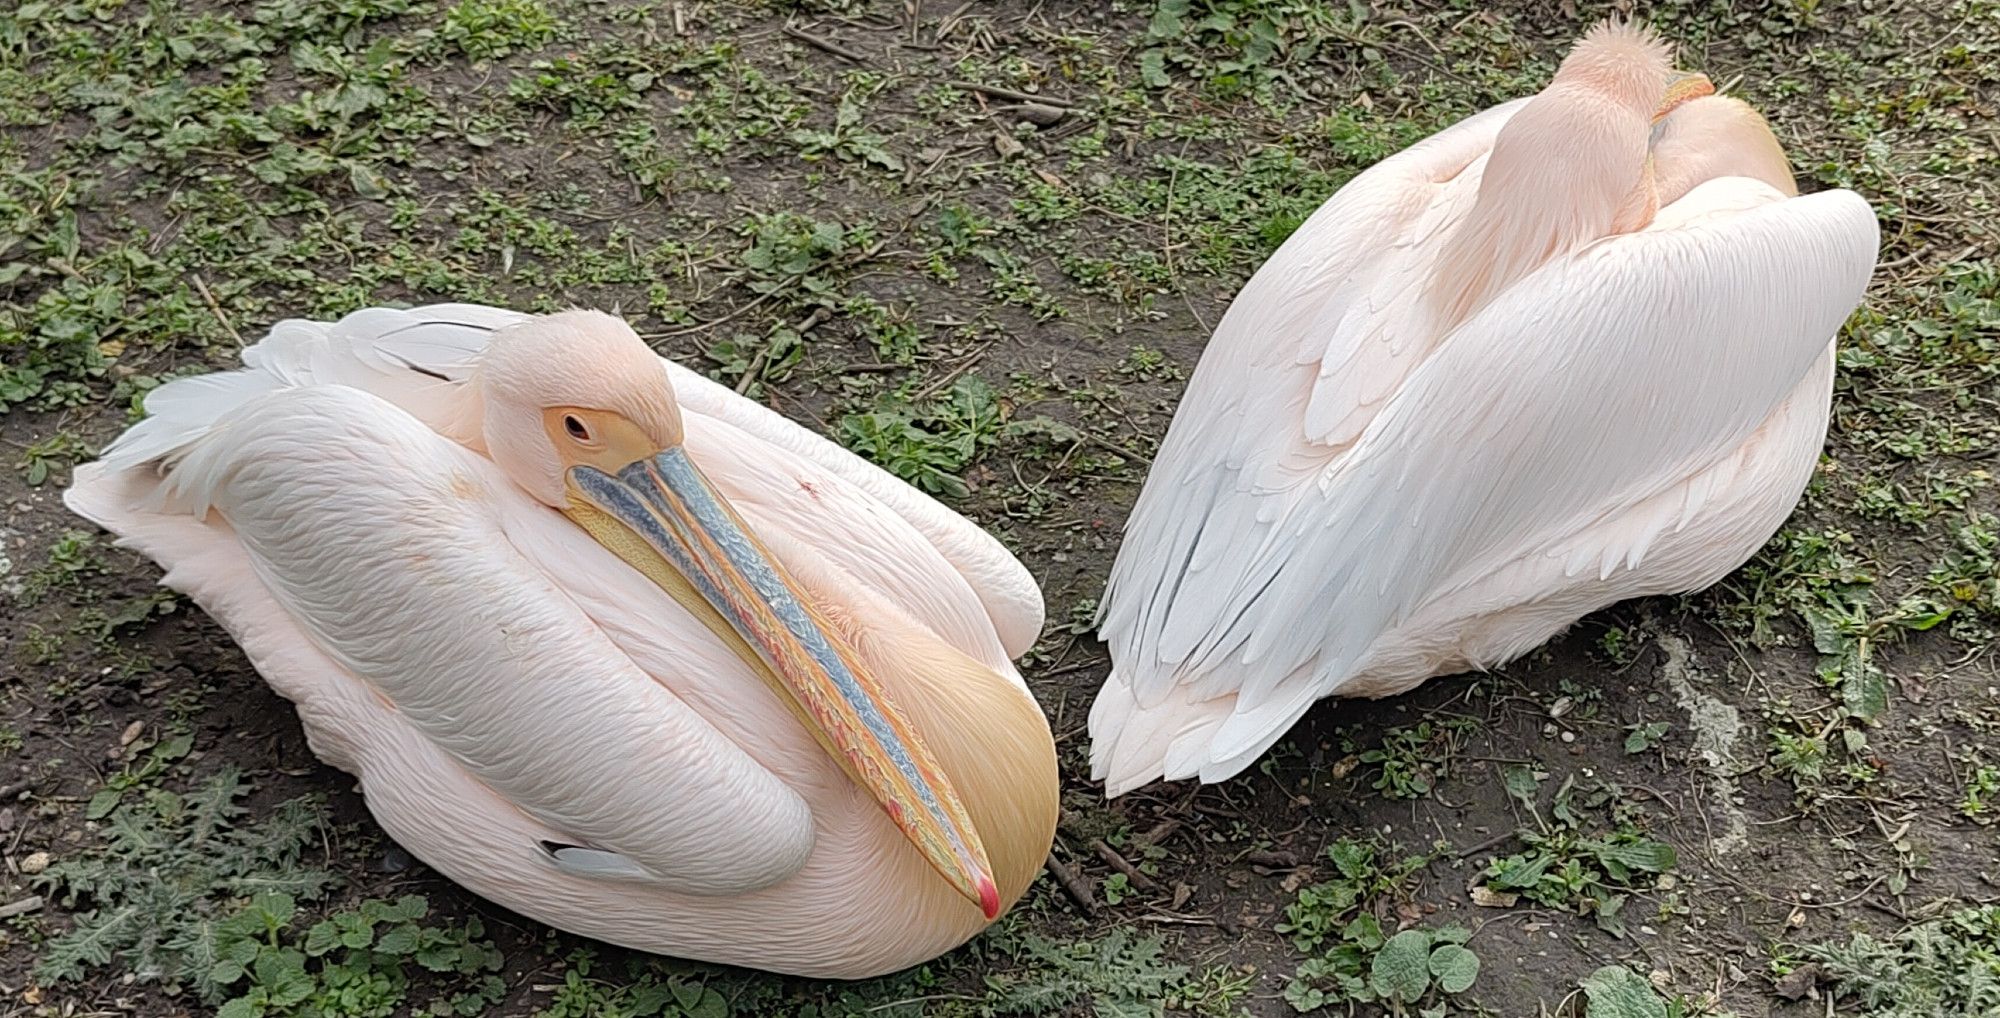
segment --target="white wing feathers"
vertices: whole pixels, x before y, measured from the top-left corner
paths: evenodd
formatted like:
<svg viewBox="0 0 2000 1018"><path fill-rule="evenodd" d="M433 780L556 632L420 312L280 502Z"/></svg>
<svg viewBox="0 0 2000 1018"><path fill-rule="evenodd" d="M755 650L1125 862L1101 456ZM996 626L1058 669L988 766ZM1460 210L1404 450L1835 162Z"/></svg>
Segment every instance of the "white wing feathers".
<svg viewBox="0 0 2000 1018"><path fill-rule="evenodd" d="M185 448L227 420L232 411L257 396L283 388L335 383L376 393L435 426L439 408L457 403L448 383L459 380L491 331L526 317L517 313L475 305L441 305L407 311L377 308L354 312L334 324L295 319L279 321L263 340L242 350L243 369L176 379L147 394L145 405L149 417L126 431L104 452L102 463L119 471L157 460L173 461Z"/></svg>
<svg viewBox="0 0 2000 1018"><path fill-rule="evenodd" d="M1139 704L1236 695L1235 709L1208 750L1215 761L1265 747L1314 700L1335 691L1380 635L1430 597L1651 497L1715 466L1745 441L1798 384L1866 290L1879 238L1867 203L1845 191L1787 200L1764 184L1725 177L1698 187L1647 232L1608 239L1534 273L1459 327L1412 372L1348 454L1331 462L1253 538L1235 547L1226 583L1207 576L1177 577L1168 609L1137 616L1139 627L1160 616L1176 631L1165 638L1134 630L1133 614L1110 608L1127 651L1119 665ZM1646 530L1626 533L1629 545L1578 549L1572 569L1636 564L1651 540L1684 516L1678 512ZM1144 507L1193 514L1192 528L1230 526L1257 493L1219 490L1214 501Z"/></svg>
<svg viewBox="0 0 2000 1018"><path fill-rule="evenodd" d="M1434 208L1441 194L1458 191L1468 203L1477 194L1479 165L1503 125L1529 100L1521 99L1482 112L1408 148L1358 175L1296 230L1232 302L1201 361L1125 529L1125 545L1147 553L1119 555L1107 586L1099 627L1122 661L1177 663L1207 626L1182 620L1180 586L1189 581L1228 589L1240 578L1245 549L1269 534L1305 494L1301 487L1345 448L1429 345L1394 346L1367 323L1385 307L1421 286L1443 220ZM1130 678L1143 705L1157 706L1175 677L1172 670L1144 668ZM1387 257L1382 254L1382 237L1399 238Z"/></svg>

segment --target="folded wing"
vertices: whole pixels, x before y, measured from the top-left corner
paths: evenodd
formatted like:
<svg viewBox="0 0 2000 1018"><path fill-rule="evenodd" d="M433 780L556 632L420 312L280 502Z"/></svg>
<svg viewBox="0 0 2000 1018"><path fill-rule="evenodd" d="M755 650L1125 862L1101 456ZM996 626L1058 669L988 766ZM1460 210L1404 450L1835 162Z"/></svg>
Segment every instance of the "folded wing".
<svg viewBox="0 0 2000 1018"><path fill-rule="evenodd" d="M1789 200L1758 181L1724 177L1696 188L1643 233L1611 238L1541 269L1447 335L1408 376L1347 452L1328 461L1281 501L1240 484L1260 463L1228 464L1240 485L1176 507L1196 518L1135 522L1135 527L1178 527L1231 540L1226 553L1165 564L1164 603L1119 617L1113 645L1131 652L1119 665L1138 704L1233 696L1233 712L1208 749L1211 760L1238 760L1267 748L1316 699L1335 692L1380 635L1437 592L1685 482L1734 452L1797 385L1864 294L1878 245L1874 215L1858 196L1842 191ZM1643 555L1643 531L1621 549L1596 548L1576 567L1596 569ZM1237 432L1254 424L1196 418L1177 423ZM1213 576L1199 575L1209 562L1228 563ZM1257 526L1228 531L1246 517Z"/></svg>

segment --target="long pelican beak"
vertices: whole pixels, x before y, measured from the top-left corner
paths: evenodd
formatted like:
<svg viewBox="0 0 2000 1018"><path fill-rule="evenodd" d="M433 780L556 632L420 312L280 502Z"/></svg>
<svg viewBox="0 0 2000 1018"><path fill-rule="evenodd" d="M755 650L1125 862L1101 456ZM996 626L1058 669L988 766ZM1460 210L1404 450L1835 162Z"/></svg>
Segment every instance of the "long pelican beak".
<svg viewBox="0 0 2000 1018"><path fill-rule="evenodd" d="M781 692L810 731L856 783L867 789L936 871L992 919L999 914L999 896L985 850L956 792L908 721L848 645L678 445L610 474L589 465L572 466L566 473L571 519L689 608Z"/></svg>
<svg viewBox="0 0 2000 1018"><path fill-rule="evenodd" d="M1715 94L1716 89L1713 83L1706 75L1698 73L1683 73L1668 84L1663 100L1653 115L1652 121L1656 126L1675 109L1684 103L1694 99Z"/></svg>

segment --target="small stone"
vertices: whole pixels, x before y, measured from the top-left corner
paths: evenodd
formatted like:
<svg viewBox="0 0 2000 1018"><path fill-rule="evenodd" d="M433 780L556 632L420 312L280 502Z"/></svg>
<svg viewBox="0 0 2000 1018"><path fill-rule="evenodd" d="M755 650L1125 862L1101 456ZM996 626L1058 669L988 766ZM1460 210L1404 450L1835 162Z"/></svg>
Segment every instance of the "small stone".
<svg viewBox="0 0 2000 1018"><path fill-rule="evenodd" d="M1577 736L1573 731L1563 730L1560 734L1560 741L1567 743L1575 743Z"/></svg>
<svg viewBox="0 0 2000 1018"><path fill-rule="evenodd" d="M996 132L993 138L993 146L998 155L1003 159L1011 158L1025 151L1025 145L1008 133L1004 132Z"/></svg>
<svg viewBox="0 0 2000 1018"><path fill-rule="evenodd" d="M379 872L394 874L404 872L410 869L414 863L412 856L399 846L392 843L383 852L376 867Z"/></svg>
<svg viewBox="0 0 2000 1018"><path fill-rule="evenodd" d="M19 866L20 872L27 875L33 875L41 873L46 870L52 861L50 854L45 851L38 851L28 855L20 861Z"/></svg>
<svg viewBox="0 0 2000 1018"><path fill-rule="evenodd" d="M1067 113L1065 109L1042 103L1030 102L1021 105L1017 112L1021 119L1038 127L1046 127L1055 125L1063 119Z"/></svg>
<svg viewBox="0 0 2000 1018"><path fill-rule="evenodd" d="M1484 884L1480 884L1471 888L1470 897L1475 906L1491 908L1510 908L1518 903L1519 897L1516 893L1496 891Z"/></svg>
<svg viewBox="0 0 2000 1018"><path fill-rule="evenodd" d="M1550 707L1548 715L1552 718L1560 718L1566 715L1573 709L1574 701L1572 697L1564 696L1557 699Z"/></svg>
<svg viewBox="0 0 2000 1018"><path fill-rule="evenodd" d="M119 746L129 746L143 733L145 725L144 720L135 720L126 727L121 734L119 740Z"/></svg>
<svg viewBox="0 0 2000 1018"><path fill-rule="evenodd" d="M1817 1000L1817 984L1819 983L1821 970L1817 965L1809 963L1794 969L1776 981L1774 988L1777 995L1788 1001L1796 1001L1810 996Z"/></svg>

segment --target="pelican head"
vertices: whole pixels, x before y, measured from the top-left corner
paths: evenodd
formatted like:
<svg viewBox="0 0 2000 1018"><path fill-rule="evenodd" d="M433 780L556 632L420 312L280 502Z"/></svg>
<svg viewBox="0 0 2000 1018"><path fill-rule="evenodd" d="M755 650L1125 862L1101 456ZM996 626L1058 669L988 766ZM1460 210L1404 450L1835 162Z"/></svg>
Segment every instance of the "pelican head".
<svg viewBox="0 0 2000 1018"><path fill-rule="evenodd" d="M1575 45L1559 67L1554 84L1577 84L1657 123L1683 103L1715 92L1713 84L1704 74L1677 71L1673 66L1673 49L1651 29L1637 22L1607 20L1594 27Z"/></svg>
<svg viewBox="0 0 2000 1018"><path fill-rule="evenodd" d="M987 854L958 794L911 723L856 652L683 450L684 424L664 365L622 320L601 312L573 311L528 320L495 333L474 372L488 454L521 488L567 516L697 615L785 698L807 728L855 782L868 790L935 870L991 920L1001 903Z"/></svg>

